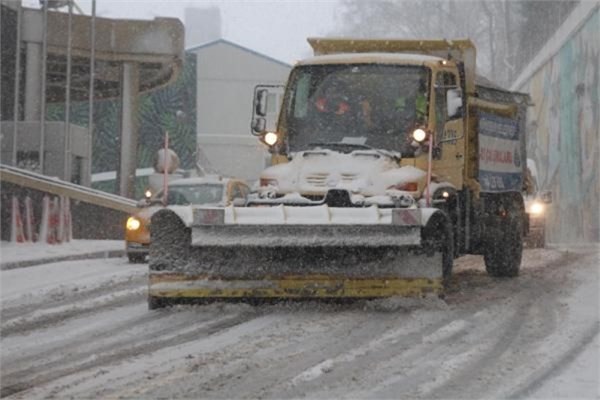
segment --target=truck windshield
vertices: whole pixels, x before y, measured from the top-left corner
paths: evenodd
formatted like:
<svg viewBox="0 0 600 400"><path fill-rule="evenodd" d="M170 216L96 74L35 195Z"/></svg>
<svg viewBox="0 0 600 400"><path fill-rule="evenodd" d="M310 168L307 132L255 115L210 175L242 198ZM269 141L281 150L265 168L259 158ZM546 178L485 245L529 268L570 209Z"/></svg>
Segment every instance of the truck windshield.
<svg viewBox="0 0 600 400"><path fill-rule="evenodd" d="M410 156L407 135L415 126L425 124L427 119L428 89L428 69L424 67L372 64L346 64L344 65L309 65L295 68L290 78L290 83L284 105L280 129L284 130L288 138L289 150L294 151L308 149L315 143L347 143L367 145L374 148L399 151L405 156Z"/></svg>

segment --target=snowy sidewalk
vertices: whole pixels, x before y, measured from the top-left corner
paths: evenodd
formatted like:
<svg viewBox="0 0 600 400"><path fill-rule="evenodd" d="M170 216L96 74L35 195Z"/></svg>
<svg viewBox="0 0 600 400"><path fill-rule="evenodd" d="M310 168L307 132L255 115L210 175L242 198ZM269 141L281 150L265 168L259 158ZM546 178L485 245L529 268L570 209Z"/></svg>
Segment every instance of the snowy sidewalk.
<svg viewBox="0 0 600 400"><path fill-rule="evenodd" d="M14 243L3 241L0 242L0 270L5 270L30 266L46 263L70 260L98 258L120 257L124 255L124 241L120 240L74 240L68 243L52 245L43 243Z"/></svg>

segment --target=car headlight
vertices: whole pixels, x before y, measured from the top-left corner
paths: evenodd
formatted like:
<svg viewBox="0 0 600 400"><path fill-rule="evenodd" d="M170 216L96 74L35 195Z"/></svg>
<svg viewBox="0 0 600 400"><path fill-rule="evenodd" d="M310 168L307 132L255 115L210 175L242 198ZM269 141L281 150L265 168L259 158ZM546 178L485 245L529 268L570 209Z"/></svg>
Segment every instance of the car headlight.
<svg viewBox="0 0 600 400"><path fill-rule="evenodd" d="M126 226L127 230L133 231L139 229L141 225L141 221L135 217L129 217L126 223Z"/></svg>
<svg viewBox="0 0 600 400"><path fill-rule="evenodd" d="M535 215L540 215L544 213L544 204L540 203L542 202L535 201L530 205L529 210L530 214Z"/></svg>

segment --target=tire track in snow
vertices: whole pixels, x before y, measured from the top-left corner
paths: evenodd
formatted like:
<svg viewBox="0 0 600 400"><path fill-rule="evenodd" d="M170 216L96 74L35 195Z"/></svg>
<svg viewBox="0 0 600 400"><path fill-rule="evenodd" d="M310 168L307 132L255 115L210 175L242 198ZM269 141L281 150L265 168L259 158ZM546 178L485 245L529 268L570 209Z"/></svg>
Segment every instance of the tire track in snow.
<svg viewBox="0 0 600 400"><path fill-rule="evenodd" d="M160 386L176 389L181 385L172 383L178 379L175 375L187 375L199 369L195 363L201 359L205 368L221 368L221 363L213 357L222 350L234 348L245 342L247 337L272 331L273 325L277 325L282 316L259 312L256 317L245 322L200 339L165 348L131 359L123 360L114 366L93 368L82 373L69 375L26 392L16 398L38 399L53 398L149 398L145 393L149 387ZM184 398L194 398L205 397L204 395L191 395ZM174 393L170 393L167 398L178 398ZM240 314L240 307L235 306L235 311ZM232 308L227 304L225 310ZM194 381L194 387L198 386Z"/></svg>
<svg viewBox="0 0 600 400"><path fill-rule="evenodd" d="M396 313L376 315L368 312L361 312L362 319L354 318L350 325L346 324L336 323L335 328L317 335L305 335L295 336L293 342L288 342L281 346L273 346L264 351L259 351L240 360L233 356L224 360L218 374L212 376L204 374L195 381L200 386L210 391L210 397L234 397L240 393L257 398L284 398L295 397L305 394L310 382L299 377L307 377L309 371L319 371L317 375L330 375L328 360L334 360L333 371L342 363L359 364L362 355L371 352L389 353L384 344L394 341L402 341L411 336L416 338L434 332L453 318L418 328L416 331L406 324L402 324L402 320L414 321ZM323 314L316 313L312 323L323 320ZM249 368L247 360L257 362L260 367ZM189 397L194 394L184 394ZM158 396L164 395L159 392Z"/></svg>
<svg viewBox="0 0 600 400"><path fill-rule="evenodd" d="M147 275L133 275L124 277L124 280L115 282L110 280L97 287L89 289L76 287L62 289L60 294L51 291L25 304L19 299L7 302L3 300L2 311L2 320L4 324L12 319L41 310L77 303L106 294L107 289L113 292L129 289L136 289L147 285ZM9 305L12 303L18 303L13 306ZM61 299L56 299L59 295ZM69 292L66 295L65 290Z"/></svg>
<svg viewBox="0 0 600 400"><path fill-rule="evenodd" d="M330 370L318 375L316 379L307 380L290 391L277 392L274 397L300 396L307 392L312 397L343 397L351 394L351 398L397 398L401 392L405 396L409 393L414 393L420 382L430 380L430 372L452 352L459 351L459 339L470 333L480 322L474 312L467 310L454 310L448 312L444 319L434 319L426 328L385 341L380 346L365 352L358 348L360 357L350 357L348 362L343 362L347 355L341 355L340 360L335 360ZM490 332L497 328L489 327ZM324 393L323 387L328 388Z"/></svg>
<svg viewBox="0 0 600 400"><path fill-rule="evenodd" d="M412 390L411 395L423 397L419 390L419 386L425 384L428 391L442 385L447 385L456 373L460 373L463 368L469 369L474 376L478 374L477 366L469 367L482 357L481 350L488 349L483 354L483 358L488 353L488 361L498 355L511 350L510 346L518 336L514 326L519 327L526 318L520 314L526 310L522 305L528 303L529 296L536 297L527 287L527 282L518 293L523 293L517 305L513 304L509 307L514 310L512 316L507 322L494 320L494 313L482 321L478 321L472 318L467 318L467 325L473 328L469 343L486 343L477 352L470 345L460 345L462 326L454 324L456 329L450 329L440 336L436 333L429 337L432 347L426 347L417 352L415 348L409 348L406 354L396 352L390 349L380 354L369 354L362 358L363 365L355 367L351 364L342 368L343 372L337 373L336 365L324 365L326 372L320 375L312 387L316 389L316 397L331 396L331 385L339 385L341 381L349 386L341 388L340 396L350 393L357 398L357 394L348 391L348 387L353 387L353 381L348 381L347 376L360 377L364 370L371 369L363 364L373 360L373 366L384 375L388 373L383 365L388 359L392 360L391 365L410 366L397 372L405 377L392 377L388 383L380 380L373 382L371 378L368 386L389 386L389 389L384 389L376 393L364 392L363 397L397 397L399 392L407 395L407 390ZM536 320L544 326L542 336L556 326L555 316L548 307L542 307L541 316ZM561 255L558 260L549 263L548 267L563 267L566 260L570 263L579 259L570 255ZM481 311L485 317L488 308L499 306L495 301L488 301L475 304L475 311ZM503 286L500 291L506 293L506 297L510 297L515 288L512 284ZM301 390L294 393L295 396L304 395L311 389L311 385L304 385ZM439 360L422 368L418 365L433 358ZM460 321L466 316L454 313L450 320ZM540 293L544 290L541 285L537 284L534 277L530 276L526 280L541 288ZM429 384L433 375L437 379L444 377L445 381ZM317 386L325 386L329 390L322 395ZM439 397L448 398L448 393L442 390ZM289 393L285 392L274 397L289 397ZM402 344L411 346L409 341L403 339ZM500 305L500 311L506 309L507 305ZM504 336L498 337L498 332L504 332ZM456 397L460 397L464 392L460 391ZM425 394L427 398L436 396ZM512 335L512 339L505 335ZM443 341L437 342L440 337ZM485 360L480 363L486 364Z"/></svg>
<svg viewBox="0 0 600 400"><path fill-rule="evenodd" d="M34 330L60 324L66 323L69 319L76 318L91 314L95 314L107 309L113 308L120 305L130 304L145 301L146 288L138 288L131 290L126 290L118 292L112 292L74 305L66 304L58 307L48 308L33 312L33 315L28 315L5 322L3 321L2 328L0 331L0 338L6 338L15 335L22 335Z"/></svg>
<svg viewBox="0 0 600 400"><path fill-rule="evenodd" d="M510 285L506 289L516 293L516 304L512 306L514 315L502 328L494 346L485 353L477 354L472 359L464 362L462 368L450 373L445 383L434 385L428 388L423 395L429 398L445 398L460 397L467 393L477 393L483 384L486 388L487 393L493 393L494 389L505 384L509 375L515 377L511 384L515 384L521 377L518 371L530 361L519 354L520 349L532 347L543 338L553 333L557 325L555 311L559 308L556 304L556 297L561 285L549 279L539 281L536 274L530 275L523 274L517 280L509 281ZM544 273L551 274L577 261L582 257L564 254L557 259L544 266Z"/></svg>
<svg viewBox="0 0 600 400"><path fill-rule="evenodd" d="M200 339L256 318L256 315L241 315L237 314L232 316L223 316L214 320L206 321L195 327L196 321L187 321L193 326L182 333L168 334L181 329L177 326L171 326L160 331L150 331L145 338L136 337L126 341L115 344L108 344L102 348L75 354L75 357L55 360L45 364L39 364L7 374L3 374L3 383L0 393L0 397L4 397L18 393L74 373L79 373L92 368L117 362L124 359L130 358L158 350L162 348L176 345Z"/></svg>
<svg viewBox="0 0 600 400"><path fill-rule="evenodd" d="M36 352L19 358L8 366L4 365L3 374L30 368L40 368L40 360L45 361L47 365L56 362L68 362L80 360L97 353L108 352L112 349L116 349L142 343L146 340L150 341L158 337L167 336L193 326L198 323L209 323L225 316L212 313L201 314L199 319L197 315L193 318L187 318L187 313L176 313L145 311L144 314L134 316L127 321L111 325L97 331L83 333L66 341L55 344L45 345L46 350Z"/></svg>
<svg viewBox="0 0 600 400"><path fill-rule="evenodd" d="M213 353L206 354L199 358L191 358L188 365L178 368L164 376L157 377L150 382L142 382L140 386L134 388L136 396L153 397L178 397L177 391L168 395L161 392L162 388L171 388L175 391L193 387L205 394L194 393L190 394L179 392L182 397L205 397L209 392L211 397L237 397L241 393L251 396L255 386L263 386L274 371L278 375L286 374L288 369L293 368L299 362L306 361L319 356L320 347L340 336L335 333L344 332L356 335L364 320L353 318L349 321L346 313L335 315L337 325L318 317L316 325L312 314L301 312L302 315L273 313L261 308L260 311L279 320L272 328L272 333L261 332L259 335L245 336L243 341ZM203 359L218 360L218 369L205 369ZM127 393L133 395L131 388ZM224 394L219 390L228 390ZM193 385L188 382L193 381Z"/></svg>
<svg viewBox="0 0 600 400"><path fill-rule="evenodd" d="M488 351L475 353L468 359L463 359L461 363L455 363L462 368L457 371L444 374L440 371L439 375L445 376L446 380L434 385L426 385L424 393L420 388L420 393L422 397L431 398L457 398L466 392L469 393L469 387L476 386L480 387L482 383L478 378L488 369L492 369L497 365L496 363L511 347L521 333L523 325L528 318L532 304L523 301L516 304L512 317L501 328L496 336L492 338L488 338L482 337L482 341L487 339L495 342ZM454 352L454 356L460 358L461 354L469 349L461 349L462 351ZM438 375L437 371L434 375Z"/></svg>
<svg viewBox="0 0 600 400"><path fill-rule="evenodd" d="M72 350L107 339L116 337L116 335L123 334L134 329L138 328L142 329L145 325L160 325L162 321L171 318L170 314L164 313L143 312L143 314L133 315L122 321L98 328L91 332L86 331L72 336L68 335L62 340L51 342L43 342L37 347L33 346L25 351L18 348L7 354L3 346L2 358L5 365L2 369L3 374L10 372L9 368L16 369L22 369L29 365L33 365L42 360L48 360L53 357L60 357ZM42 332L46 336L55 332L43 329ZM37 338L36 343L41 340Z"/></svg>
<svg viewBox="0 0 600 400"><path fill-rule="evenodd" d="M530 397L538 389L550 378L559 374L563 370L567 368L581 353L600 333L600 324L596 323L586 332L580 340L560 357L553 362L547 365L533 376L533 378L520 387L516 389L505 398L509 399L518 399Z"/></svg>

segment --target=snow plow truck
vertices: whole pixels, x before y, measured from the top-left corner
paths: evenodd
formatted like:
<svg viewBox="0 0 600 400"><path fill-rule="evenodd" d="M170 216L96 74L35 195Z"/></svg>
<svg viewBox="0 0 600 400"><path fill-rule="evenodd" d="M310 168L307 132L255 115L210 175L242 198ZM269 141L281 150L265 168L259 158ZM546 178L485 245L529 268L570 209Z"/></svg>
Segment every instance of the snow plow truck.
<svg viewBox="0 0 600 400"><path fill-rule="evenodd" d="M155 213L151 222L148 305L152 310L178 300L229 300L240 299L373 298L441 293L452 271L453 259L464 254L483 254L488 274L497 277L513 277L519 274L523 239L529 227L522 194L526 164L524 127L528 95L502 89L475 74L476 49L469 40L386 40L309 38L315 56L296 63L283 90L269 85L255 87L251 132L270 149L272 165L261 173L258 189L243 207L172 206ZM270 122L274 100L282 107L275 120Z"/></svg>

